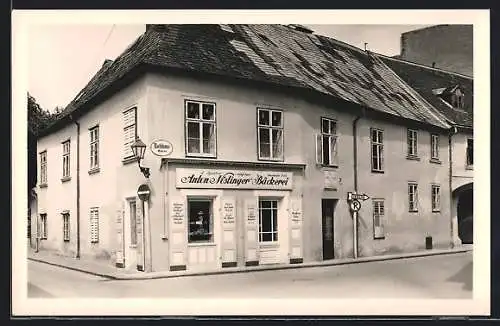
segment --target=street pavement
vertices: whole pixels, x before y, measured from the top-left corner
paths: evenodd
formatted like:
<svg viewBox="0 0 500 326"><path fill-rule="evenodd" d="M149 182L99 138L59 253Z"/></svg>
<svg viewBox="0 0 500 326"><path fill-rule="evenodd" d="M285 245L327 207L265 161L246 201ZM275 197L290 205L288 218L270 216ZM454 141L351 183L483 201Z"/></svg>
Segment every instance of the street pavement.
<svg viewBox="0 0 500 326"><path fill-rule="evenodd" d="M33 261L28 261L28 297L83 298L95 297L104 298L261 298L384 298L390 299L397 298L418 299L422 298L437 299L472 299L472 252L452 254L332 266L240 273L143 280L113 280Z"/></svg>

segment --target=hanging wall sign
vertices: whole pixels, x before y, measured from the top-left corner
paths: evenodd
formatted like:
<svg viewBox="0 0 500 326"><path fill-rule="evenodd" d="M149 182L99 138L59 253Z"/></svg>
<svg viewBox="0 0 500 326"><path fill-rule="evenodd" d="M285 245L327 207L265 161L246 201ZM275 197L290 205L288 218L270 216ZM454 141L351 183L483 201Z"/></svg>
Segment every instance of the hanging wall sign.
<svg viewBox="0 0 500 326"><path fill-rule="evenodd" d="M289 172L256 171L240 170L196 169L190 169L178 168L176 171L176 184L177 188L208 188L231 189L263 189L286 190L292 190L292 185L293 173Z"/></svg>
<svg viewBox="0 0 500 326"><path fill-rule="evenodd" d="M168 156L172 153L173 149L173 148L172 144L168 141L164 140L157 140L152 142L150 148L152 153L155 155L162 157Z"/></svg>

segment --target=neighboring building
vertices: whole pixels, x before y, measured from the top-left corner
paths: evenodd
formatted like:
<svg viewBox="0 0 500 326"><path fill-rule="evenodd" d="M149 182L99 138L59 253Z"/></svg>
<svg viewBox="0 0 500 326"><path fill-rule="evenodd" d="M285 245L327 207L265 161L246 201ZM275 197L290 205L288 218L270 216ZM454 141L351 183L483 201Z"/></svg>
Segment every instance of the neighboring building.
<svg viewBox="0 0 500 326"><path fill-rule="evenodd" d="M451 210L454 223L454 227L459 230L454 233L460 237L454 241L469 244L473 243L473 117L473 79L468 76L415 64L392 58L380 56L383 61L392 69L408 84L427 100L454 128L447 141L451 141L452 163L451 169L452 177L450 186L452 194L452 206Z"/></svg>
<svg viewBox="0 0 500 326"><path fill-rule="evenodd" d="M473 25L437 25L407 32L401 35L401 54L396 58L437 68L462 74L469 76L473 76Z"/></svg>
<svg viewBox="0 0 500 326"><path fill-rule="evenodd" d="M108 61L63 113L61 119L47 129L38 142L39 161L38 216L44 237L40 248L72 256L97 257L128 269L161 270L212 270L261 264L286 264L351 257L423 250L432 238L434 248L452 247L447 136L450 125L416 92L407 85L376 56L338 41L314 34L299 26L265 25L147 25L146 32L113 62ZM150 177L146 180L139 170L130 147L137 136L149 146L141 166L150 167ZM348 192L366 193L371 198L361 204L356 231L347 198ZM142 203L137 196L138 185L146 182L151 190L150 200ZM154 144L172 147L171 155L162 158L153 154ZM437 138L436 158L431 158L430 136Z"/></svg>

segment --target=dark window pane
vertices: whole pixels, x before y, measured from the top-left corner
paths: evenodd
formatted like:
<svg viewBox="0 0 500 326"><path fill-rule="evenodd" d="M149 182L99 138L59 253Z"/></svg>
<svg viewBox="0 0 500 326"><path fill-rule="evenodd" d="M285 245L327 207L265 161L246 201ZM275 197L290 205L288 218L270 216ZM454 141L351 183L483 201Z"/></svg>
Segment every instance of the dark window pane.
<svg viewBox="0 0 500 326"><path fill-rule="evenodd" d="M188 118L198 119L200 118L199 111L199 105L198 103L188 102L187 107L187 114Z"/></svg>
<svg viewBox="0 0 500 326"><path fill-rule="evenodd" d="M272 231L271 224L271 210L266 209L262 209L264 210L261 210L262 229L262 232L270 232Z"/></svg>
<svg viewBox="0 0 500 326"><path fill-rule="evenodd" d="M212 104L203 104L203 116L202 116L204 120L214 120L215 118L215 112L214 105Z"/></svg>
<svg viewBox="0 0 500 326"><path fill-rule="evenodd" d="M322 133L329 133L330 131L329 125L329 121L326 119L322 119Z"/></svg>
<svg viewBox="0 0 500 326"><path fill-rule="evenodd" d="M264 125L269 125L269 111L263 110L259 110L259 124Z"/></svg>
<svg viewBox="0 0 500 326"><path fill-rule="evenodd" d="M270 142L269 133L269 129L265 128L260 128L259 131L259 144L260 156L263 157L270 157L270 146L271 146Z"/></svg>
<svg viewBox="0 0 500 326"><path fill-rule="evenodd" d="M262 208L271 208L271 201L260 201L259 204L261 205L258 205Z"/></svg>
<svg viewBox="0 0 500 326"><path fill-rule="evenodd" d="M282 134L283 130L279 129L273 129L272 132L272 139L273 153L272 153L274 158L281 158L282 154Z"/></svg>
<svg viewBox="0 0 500 326"><path fill-rule="evenodd" d="M272 112L272 126L281 126L282 124L282 113L280 112Z"/></svg>
<svg viewBox="0 0 500 326"><path fill-rule="evenodd" d="M200 136L199 125L198 123L190 122L188 122L188 152L191 153L199 153L200 151L200 145L199 140Z"/></svg>
<svg viewBox="0 0 500 326"><path fill-rule="evenodd" d="M272 229L273 233L275 230L276 232L278 228L277 225L277 210L275 209L272 210L273 216L272 215L273 222Z"/></svg>
<svg viewBox="0 0 500 326"><path fill-rule="evenodd" d="M330 150L330 145L329 136L323 136L323 147L322 145L323 151L323 164L328 165L330 164L330 154L329 156Z"/></svg>
<svg viewBox="0 0 500 326"><path fill-rule="evenodd" d="M263 234L262 235L262 240L260 241L265 242L273 241L272 234L273 233L265 233Z"/></svg>
<svg viewBox="0 0 500 326"><path fill-rule="evenodd" d="M189 242L204 241L212 241L212 236L211 232L212 226L211 215L210 211L211 203L210 201L190 201L188 205L189 213Z"/></svg>
<svg viewBox="0 0 500 326"><path fill-rule="evenodd" d="M215 137L214 132L215 128L214 124L208 123L204 123L202 129L203 127L203 152L206 153L210 153L214 154L215 152Z"/></svg>

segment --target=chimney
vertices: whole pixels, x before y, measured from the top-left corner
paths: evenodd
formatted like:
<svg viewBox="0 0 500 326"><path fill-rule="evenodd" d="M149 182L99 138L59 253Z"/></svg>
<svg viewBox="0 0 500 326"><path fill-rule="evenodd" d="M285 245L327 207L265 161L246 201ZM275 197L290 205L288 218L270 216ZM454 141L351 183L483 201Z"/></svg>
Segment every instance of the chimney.
<svg viewBox="0 0 500 326"><path fill-rule="evenodd" d="M314 31L311 29L303 25L295 24L291 24L287 26L295 30L308 34L313 34Z"/></svg>
<svg viewBox="0 0 500 326"><path fill-rule="evenodd" d="M165 31L166 29L166 25L164 24L146 24L146 31L154 30L155 31Z"/></svg>
<svg viewBox="0 0 500 326"><path fill-rule="evenodd" d="M105 59L103 63L102 67L105 67L111 65L113 62L113 60L109 59Z"/></svg>
<svg viewBox="0 0 500 326"><path fill-rule="evenodd" d="M434 62L432 62L432 68L435 68L436 63Z"/></svg>

